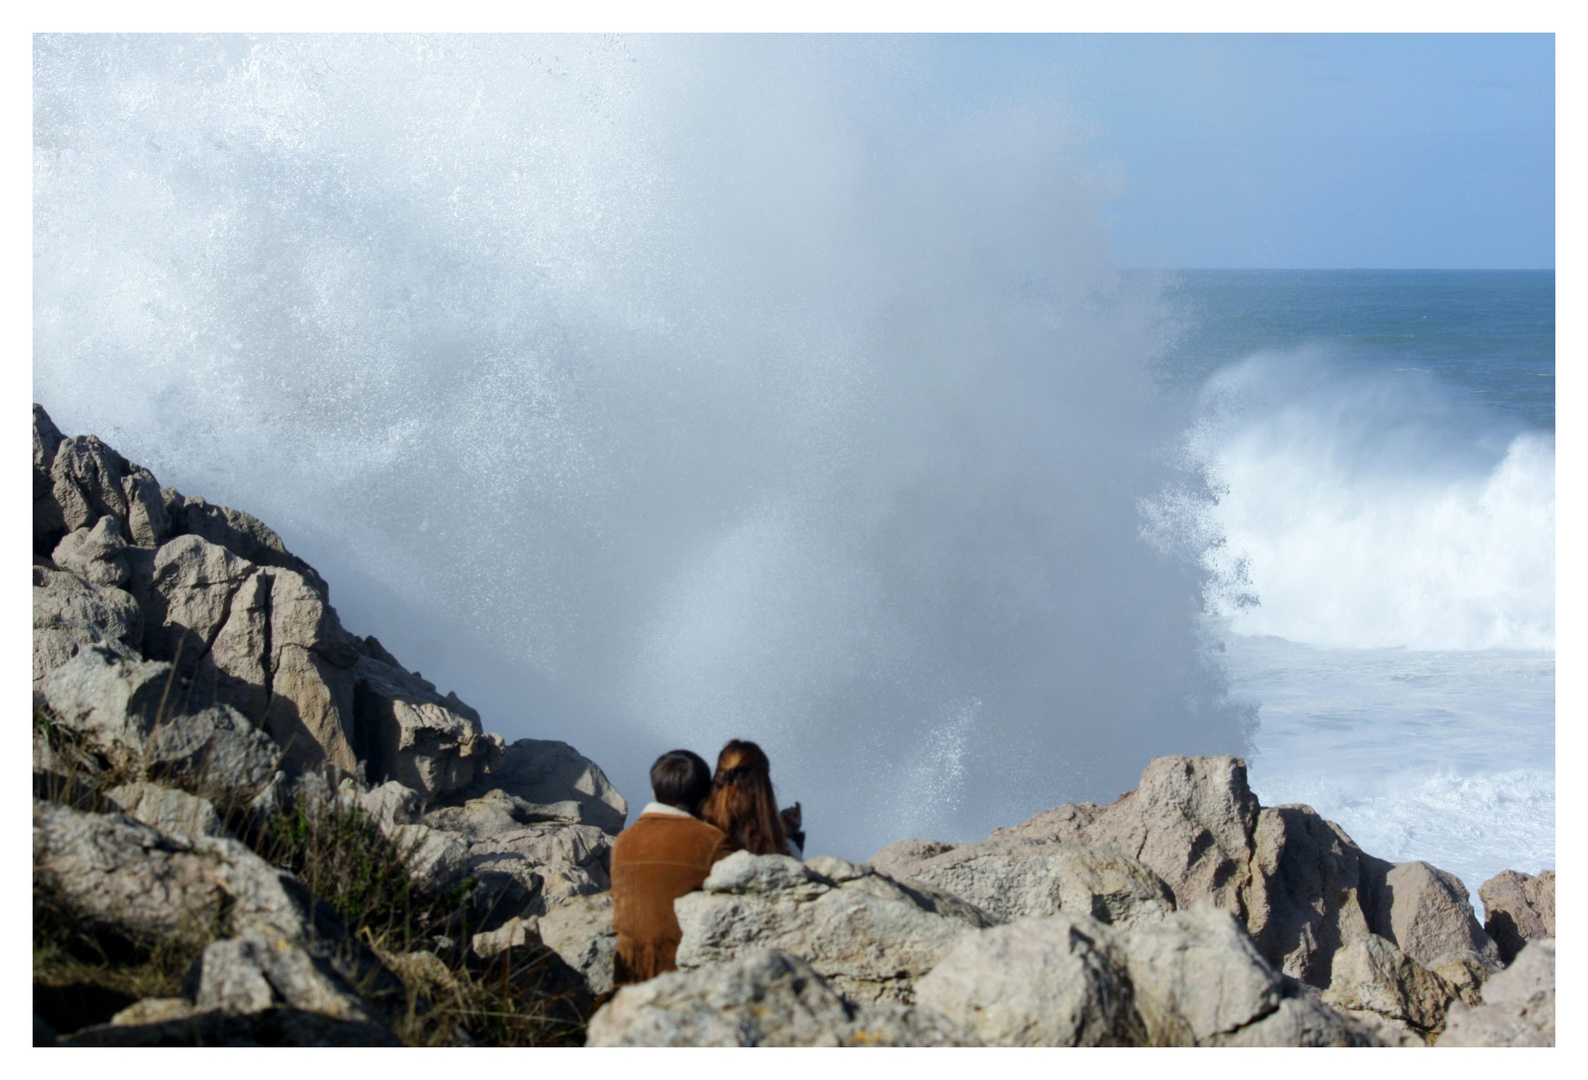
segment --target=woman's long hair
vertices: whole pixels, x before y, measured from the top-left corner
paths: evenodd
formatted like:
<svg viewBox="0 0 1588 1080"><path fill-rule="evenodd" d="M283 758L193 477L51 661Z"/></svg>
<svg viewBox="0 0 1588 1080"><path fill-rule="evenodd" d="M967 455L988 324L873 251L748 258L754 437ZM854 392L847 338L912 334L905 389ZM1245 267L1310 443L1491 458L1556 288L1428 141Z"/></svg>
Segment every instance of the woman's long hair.
<svg viewBox="0 0 1588 1080"><path fill-rule="evenodd" d="M758 745L751 741L731 740L722 750L719 756L711 791L701 806L700 817L721 830L727 835L731 847L748 851L753 854L787 854L786 837L770 779L768 758Z"/></svg>

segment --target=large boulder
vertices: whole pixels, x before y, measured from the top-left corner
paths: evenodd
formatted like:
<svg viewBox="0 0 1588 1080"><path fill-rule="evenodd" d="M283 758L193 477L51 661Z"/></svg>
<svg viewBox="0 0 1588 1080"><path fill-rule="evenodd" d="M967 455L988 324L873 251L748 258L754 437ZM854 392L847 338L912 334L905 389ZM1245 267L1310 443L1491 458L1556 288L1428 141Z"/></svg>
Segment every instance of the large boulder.
<svg viewBox="0 0 1588 1080"><path fill-rule="evenodd" d="M627 802L597 765L568 744L553 740L519 739L506 747L499 764L486 774L478 775L469 786L442 799L443 804L456 806L498 790L533 807L546 807L546 819L571 820L596 827L614 836L623 828L628 812ZM571 809L560 804L574 803Z"/></svg>
<svg viewBox="0 0 1588 1080"><path fill-rule="evenodd" d="M926 884L963 898L1000 921L1062 913L1083 913L1113 926L1159 920L1176 907L1172 891L1158 875L1137 860L1116 851L1060 842L1046 843L1022 839L996 839L974 844L949 845L904 841L891 845L871 858L870 865L895 879Z"/></svg>
<svg viewBox="0 0 1588 1080"><path fill-rule="evenodd" d="M1479 893L1485 909L1485 930L1495 942L1501 961L1509 965L1530 941L1555 938L1555 871L1545 869L1535 876L1511 870L1504 871L1482 884Z"/></svg>
<svg viewBox="0 0 1588 1080"><path fill-rule="evenodd" d="M971 1030L988 1046L1065 1046L1138 1045L1144 1040L1121 963L1110 958L1115 943L1104 925L1080 914L1035 918L965 934L916 985L916 1002Z"/></svg>
<svg viewBox="0 0 1588 1080"><path fill-rule="evenodd" d="M184 534L165 544L154 554L144 644L145 656L177 663L185 697L226 702L261 724L284 750L289 761L304 769L329 764L350 773L356 770L353 687L357 649L330 606L302 575L290 569L258 566L198 536Z"/></svg>
<svg viewBox="0 0 1588 1080"><path fill-rule="evenodd" d="M1509 967L1489 980L1484 988L1484 1002L1476 1007L1453 1001L1447 1014L1445 1030L1438 1040L1439 1046L1555 1046L1555 947L1553 939L1537 939L1526 944Z"/></svg>
<svg viewBox="0 0 1588 1080"><path fill-rule="evenodd" d="M186 977L184 989L198 1011L220 1010L229 1013L257 1013L271 1008L288 1007L315 1013L337 1020L377 1024L382 1020L357 989L332 963L285 939L253 933L209 944Z"/></svg>
<svg viewBox="0 0 1588 1080"><path fill-rule="evenodd" d="M1341 948L1333 958L1334 977L1322 1000L1388 1033L1406 1032L1430 1044L1443 1028L1448 1007L1461 996L1457 986L1406 956L1394 943L1373 933Z"/></svg>
<svg viewBox="0 0 1588 1080"><path fill-rule="evenodd" d="M85 648L96 647L126 659L141 659L138 649L144 632L143 614L135 598L117 586L95 585L73 573L36 565L32 568L33 634L32 672L34 689L39 691L48 675Z"/></svg>
<svg viewBox="0 0 1588 1080"><path fill-rule="evenodd" d="M896 1006L864 1007L845 1001L813 967L798 957L778 950L754 949L724 964L668 973L644 983L623 988L589 1020L588 1046L946 1046L978 1044L964 1029L927 1010Z"/></svg>
<svg viewBox="0 0 1588 1080"><path fill-rule="evenodd" d="M1375 908L1374 932L1396 944L1408 957L1464 990L1468 998L1476 1001L1476 990L1487 977L1502 966L1497 946L1477 921L1465 887L1456 876L1424 862L1416 861L1392 865L1385 873Z"/></svg>
<svg viewBox="0 0 1588 1080"><path fill-rule="evenodd" d="M49 555L66 531L60 506L54 499L52 468L57 450L64 437L41 405L33 403L33 530L35 555Z"/></svg>
<svg viewBox="0 0 1588 1080"><path fill-rule="evenodd" d="M164 833L191 837L227 835L224 824L210 801L181 790L146 782L136 782L115 787L104 792L105 799L133 818Z"/></svg>
<svg viewBox="0 0 1588 1080"><path fill-rule="evenodd" d="M127 547L116 518L105 516L92 526L79 529L65 536L54 548L51 559L58 568L77 574L92 585L104 587L120 587L128 581L131 571L126 553Z"/></svg>
<svg viewBox="0 0 1588 1080"><path fill-rule="evenodd" d="M158 483L147 470L130 462L92 435L64 438L56 445L50 468L53 498L60 511L61 523L67 533L96 524L104 515L115 518L123 533L137 546L154 549L170 535L170 522Z"/></svg>
<svg viewBox="0 0 1588 1080"><path fill-rule="evenodd" d="M599 995L613 988L614 982L614 960L616 944L610 892L568 898L552 906L538 921L537 929L541 941L560 956L569 966L583 975L593 993Z"/></svg>
<svg viewBox="0 0 1588 1080"><path fill-rule="evenodd" d="M185 497L172 489L163 489L162 497L173 521L173 532L187 532L226 549L256 565L283 568L297 573L324 599L328 599L328 586L313 567L288 551L278 534L258 519L243 511L211 504L199 497Z"/></svg>
<svg viewBox="0 0 1588 1080"><path fill-rule="evenodd" d="M174 708L172 672L169 664L126 659L98 646L85 649L47 677L41 692L58 725L115 766L140 775L162 779L201 794L237 799L251 797L274 778L281 754L274 742L229 706L215 706L189 715Z"/></svg>
<svg viewBox="0 0 1588 1080"><path fill-rule="evenodd" d="M827 874L783 855L755 856L741 850L718 862L700 889L674 901L682 933L676 961L682 970L728 962L750 950L773 948L802 958L848 999L865 1005L883 1002L912 1003L915 980L929 972L961 936L993 921L966 903L897 882L871 869L828 857L818 863Z"/></svg>
<svg viewBox="0 0 1588 1080"><path fill-rule="evenodd" d="M478 713L451 694L442 697L432 684L398 667L360 654L353 667L354 687L353 703L359 737L358 752L372 780L394 780L419 793L427 801L464 788L502 762L503 748L500 737L484 733Z"/></svg>

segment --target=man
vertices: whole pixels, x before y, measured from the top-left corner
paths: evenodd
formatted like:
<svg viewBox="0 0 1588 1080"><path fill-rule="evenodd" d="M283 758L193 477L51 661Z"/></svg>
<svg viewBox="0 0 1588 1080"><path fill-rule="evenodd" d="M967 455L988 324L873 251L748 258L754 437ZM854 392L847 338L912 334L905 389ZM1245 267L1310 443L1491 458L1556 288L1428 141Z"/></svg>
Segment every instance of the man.
<svg viewBox="0 0 1588 1080"><path fill-rule="evenodd" d="M682 935L672 901L701 886L715 861L727 854L723 832L693 816L712 786L712 773L704 760L688 750L674 750L660 756L650 769L654 800L614 842L611 859L613 917L616 934L615 985L635 984L676 968L676 951Z"/></svg>

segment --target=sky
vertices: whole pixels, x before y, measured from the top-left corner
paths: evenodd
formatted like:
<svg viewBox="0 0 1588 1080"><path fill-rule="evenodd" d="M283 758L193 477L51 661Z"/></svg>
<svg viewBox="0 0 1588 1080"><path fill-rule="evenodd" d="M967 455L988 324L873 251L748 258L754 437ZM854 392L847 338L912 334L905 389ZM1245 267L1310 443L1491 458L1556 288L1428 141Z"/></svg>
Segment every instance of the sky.
<svg viewBox="0 0 1588 1080"><path fill-rule="evenodd" d="M1554 36L1549 34L1307 35L1204 35L960 35L941 38L941 93L960 107L1019 88L1038 100L1066 101L1115 172L1123 192L1110 203L1115 256L1122 265L1170 268L1554 268Z"/></svg>

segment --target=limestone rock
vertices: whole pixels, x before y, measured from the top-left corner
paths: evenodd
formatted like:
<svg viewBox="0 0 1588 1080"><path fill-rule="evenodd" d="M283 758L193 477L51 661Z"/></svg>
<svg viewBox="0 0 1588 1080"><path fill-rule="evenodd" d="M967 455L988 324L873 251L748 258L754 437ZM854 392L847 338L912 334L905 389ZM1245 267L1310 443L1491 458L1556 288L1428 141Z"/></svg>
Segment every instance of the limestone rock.
<svg viewBox="0 0 1588 1080"><path fill-rule="evenodd" d="M139 659L137 648L143 634L143 615L135 599L120 588L95 586L73 573L33 566L33 647L32 666L34 690L40 689L46 677L86 647L97 646L125 659Z"/></svg>
<svg viewBox="0 0 1588 1080"><path fill-rule="evenodd" d="M230 1013L252 1013L283 1006L320 1014L338 1020L379 1024L380 1020L351 982L323 957L316 957L281 937L247 934L210 944L188 974L186 988L198 1011L220 1010Z"/></svg>
<svg viewBox="0 0 1588 1080"><path fill-rule="evenodd" d="M1538 876L1507 870L1484 882L1479 891L1485 910L1485 930L1495 942L1502 962L1510 964L1528 942L1555 937L1555 871L1543 869Z"/></svg>
<svg viewBox="0 0 1588 1080"><path fill-rule="evenodd" d="M58 723L112 763L195 790L246 797L263 788L275 774L281 753L271 740L228 706L213 707L191 715L171 714L169 664L124 659L98 646L83 650L44 680L43 695Z"/></svg>
<svg viewBox="0 0 1588 1080"><path fill-rule="evenodd" d="M254 564L291 570L301 576L322 599L328 599L328 586L313 567L288 551L278 534L247 512L208 503L201 497L184 497L173 491L164 500L179 509L172 517L180 522L179 531L193 534Z"/></svg>
<svg viewBox="0 0 1588 1080"><path fill-rule="evenodd" d="M444 800L454 806L497 790L536 806L551 806L570 801L578 805L579 823L594 826L614 836L622 829L628 813L627 802L595 763L584 757L568 744L551 740L520 739L507 746L499 765L486 775L477 777L469 787Z"/></svg>
<svg viewBox="0 0 1588 1080"><path fill-rule="evenodd" d="M135 545L149 548L158 547L170 534L170 523L157 481L148 471L128 461L93 435L64 438L56 447L50 470L53 499L60 509L63 526L67 532L95 525L101 517L112 516Z"/></svg>
<svg viewBox="0 0 1588 1080"><path fill-rule="evenodd" d="M468 850L469 872L508 873L531 888L531 874L538 883L539 911L568 898L600 892L610 888L609 876L611 837L590 825L528 825L512 831L499 833L471 844Z"/></svg>
<svg viewBox="0 0 1588 1080"><path fill-rule="evenodd" d="M401 985L364 944L351 936L333 910L289 874L274 868L234 839L167 835L121 814L87 813L35 799L33 823L34 885L79 920L111 928L133 941L150 945L213 940L223 926L238 936L256 934L268 940L283 939L329 965L347 982L365 988L365 997L381 1009L399 1008L403 993Z"/></svg>
<svg viewBox="0 0 1588 1080"><path fill-rule="evenodd" d="M1000 921L1057 914L1061 912L1085 914L1114 926L1161 919L1175 908L1174 896L1163 879L1138 861L1118 852L1068 843L1043 843L1026 840L1004 839L948 847L921 858L910 856L921 850L913 840L889 846L871 860L871 865L897 879L913 883L924 883L963 898Z"/></svg>
<svg viewBox="0 0 1588 1080"><path fill-rule="evenodd" d="M1078 806L1051 811L1013 828L995 830L991 838L1011 837L1112 847L1146 865L1169 885L1178 908L1204 900L1245 920L1245 894L1251 886L1252 836L1260 809L1248 786L1244 761L1238 758L1169 756L1153 759L1144 770L1139 787L1105 807Z"/></svg>
<svg viewBox="0 0 1588 1080"><path fill-rule="evenodd" d="M1484 986L1484 1002L1475 1008L1458 1001L1451 1004L1444 1031L1437 1043L1441 1046L1555 1046L1555 945L1552 939L1534 939L1526 944L1509 967L1492 977Z"/></svg>
<svg viewBox="0 0 1588 1080"><path fill-rule="evenodd" d="M1136 995L1135 1004L1155 1042L1182 1045L1208 1045L1276 1011L1285 995L1279 975L1260 954L1243 927L1228 913L1205 904L1173 913L1154 925L1140 925L1119 937Z"/></svg>
<svg viewBox="0 0 1588 1080"><path fill-rule="evenodd" d="M930 898L873 871L842 882L824 878L789 856L756 856L738 851L717 863L700 890L677 899L674 905L683 932L676 959L682 970L727 962L751 949L772 948L803 958L836 989L857 1003L912 1003L914 981L929 972L961 936L991 921L984 915L973 920L968 905L959 904L958 914L938 910Z"/></svg>
<svg viewBox="0 0 1588 1080"><path fill-rule="evenodd" d="M1107 927L1085 915L1058 915L1041 919L1025 919L962 936L933 969L916 983L916 1001L972 1031L986 1044L1004 1046L1087 1046L1140 1044L1144 1036L1120 962L1110 959L1115 947Z"/></svg>
<svg viewBox="0 0 1588 1080"><path fill-rule="evenodd" d="M471 940L471 947L475 954L483 958L489 958L505 950L538 940L537 921L533 916L529 920L515 915L494 930L473 934Z"/></svg>
<svg viewBox="0 0 1588 1080"><path fill-rule="evenodd" d="M595 994L603 994L613 987L616 935L612 923L611 892L601 893L568 898L552 906L537 922L540 940L559 955L568 965L582 974Z"/></svg>
<svg viewBox="0 0 1588 1080"><path fill-rule="evenodd" d="M208 800L180 790L145 782L120 785L105 792L106 798L131 817L164 833L188 836L225 836L226 830L214 807Z"/></svg>
<svg viewBox="0 0 1588 1080"><path fill-rule="evenodd" d="M1428 1042L1443 1028L1448 1005L1461 996L1456 986L1408 957L1393 943L1377 935L1369 935L1340 949L1334 957L1332 983L1322 996L1324 1001L1343 1010L1375 1014L1404 1027Z"/></svg>
<svg viewBox="0 0 1588 1080"><path fill-rule="evenodd" d="M587 1038L588 1046L830 1046L863 1045L920 1046L975 1045L974 1039L942 1017L920 1009L856 1007L845 1001L805 960L777 950L756 949L727 963L688 971L671 972L641 984L625 987L590 1019Z"/></svg>
<svg viewBox="0 0 1588 1080"><path fill-rule="evenodd" d="M354 711L360 736L359 754L367 763L371 778L393 779L418 792L426 800L466 787L501 759L501 744L485 735L478 714L454 696L441 697L430 684L397 667L360 655L354 663Z"/></svg>
<svg viewBox="0 0 1588 1080"><path fill-rule="evenodd" d="M33 409L33 523L34 551L36 555L48 555L66 531L61 509L54 497L51 471L58 446L65 438L42 407L34 402Z"/></svg>
<svg viewBox="0 0 1588 1080"><path fill-rule="evenodd" d="M1394 864L1385 875L1374 931L1393 942L1409 957L1431 970L1446 972L1459 987L1473 989L1482 978L1501 967L1498 948L1476 920L1465 886L1453 875L1420 861Z"/></svg>
<svg viewBox="0 0 1588 1080"><path fill-rule="evenodd" d="M92 585L104 587L119 587L126 583L131 573L125 553L127 546L116 519L106 515L90 528L81 528L65 536L54 549L51 558L57 567L80 576Z"/></svg>
<svg viewBox="0 0 1588 1080"><path fill-rule="evenodd" d="M145 1025L190 1018L196 1011L192 1002L184 997L169 998L148 998L140 1000L112 1016L109 1024L118 1026Z"/></svg>
<svg viewBox="0 0 1588 1080"><path fill-rule="evenodd" d="M130 1025L105 1025L80 1031L57 1045L114 1047L129 1046L296 1046L307 1047L330 1046L364 1047L401 1045L393 1033L383 1025L335 1020L312 1012L287 1008L277 1008L255 1013L235 1015L214 1011L157 1023Z"/></svg>

